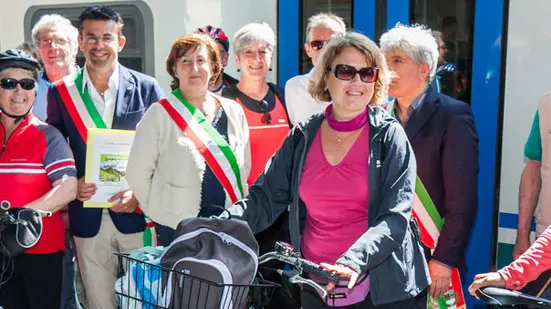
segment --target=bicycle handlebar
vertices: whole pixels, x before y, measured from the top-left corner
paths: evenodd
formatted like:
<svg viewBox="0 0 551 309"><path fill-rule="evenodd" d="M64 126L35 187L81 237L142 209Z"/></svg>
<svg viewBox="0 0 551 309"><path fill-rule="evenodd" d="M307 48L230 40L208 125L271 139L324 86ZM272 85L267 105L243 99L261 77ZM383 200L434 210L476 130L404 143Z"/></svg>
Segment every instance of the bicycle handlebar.
<svg viewBox="0 0 551 309"><path fill-rule="evenodd" d="M522 306L520 305L530 306L530 308L551 308L551 301L522 293L517 291L513 291L501 288L493 287L484 287L476 291L477 296L487 304L489 305L508 306Z"/></svg>
<svg viewBox="0 0 551 309"><path fill-rule="evenodd" d="M324 269L319 265L298 256L298 253L294 252L292 246L283 242L276 242L275 251L267 253L259 257L259 265L263 264L271 260L277 260L291 265L294 269L294 271L282 270L277 271L279 274L288 279L290 283L297 284L307 284L322 294L323 299L327 296L327 291L321 285L310 279L305 278L301 276L302 272L308 273L318 277L326 279L335 282L343 278L338 275L339 274Z"/></svg>

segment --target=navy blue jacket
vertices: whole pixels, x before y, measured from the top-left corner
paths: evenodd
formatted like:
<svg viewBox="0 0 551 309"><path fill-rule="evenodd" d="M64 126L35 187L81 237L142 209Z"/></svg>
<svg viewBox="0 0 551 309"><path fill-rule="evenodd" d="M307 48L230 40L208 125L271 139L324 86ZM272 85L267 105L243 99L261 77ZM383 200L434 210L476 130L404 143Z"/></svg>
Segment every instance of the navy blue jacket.
<svg viewBox="0 0 551 309"><path fill-rule="evenodd" d="M134 130L149 106L163 97L163 92L154 78L129 69L119 65L119 85L112 128L124 130ZM48 91L47 122L58 129L68 140L74 155L77 170L78 178L84 177L86 157L86 146L60 96L55 83ZM69 204L69 220L70 230L75 236L85 238L94 237L98 232L100 227L103 209L87 208L82 208L82 202L75 200ZM110 215L115 225L120 232L125 234L141 232L145 227L145 222L143 214L133 213L115 213L109 210Z"/></svg>
<svg viewBox="0 0 551 309"><path fill-rule="evenodd" d="M478 138L473 115L470 106L438 92L429 86L423 102L411 115L405 127L406 133L414 151L417 162L417 172L440 214L445 220L433 258L438 261L449 266L458 267L465 272L465 251L476 213L478 202L478 184L477 177L479 168L478 159Z"/></svg>
<svg viewBox="0 0 551 309"><path fill-rule="evenodd" d="M414 297L429 285L428 269L420 239L418 227L412 217L412 205L416 171L415 157L403 129L398 122L379 107L369 107L369 114L369 180L368 230L341 256L337 262L348 266L361 274L369 274L371 299L375 305L394 302ZM247 221L253 232L257 233L271 226L283 212L289 210L289 226L292 244L296 250L300 250L303 230L305 224L306 206L299 196L299 185L304 162L312 142L325 116L321 113L313 116L306 122L297 124L292 130L272 159L264 174L251 186L248 196L228 209L231 214Z"/></svg>

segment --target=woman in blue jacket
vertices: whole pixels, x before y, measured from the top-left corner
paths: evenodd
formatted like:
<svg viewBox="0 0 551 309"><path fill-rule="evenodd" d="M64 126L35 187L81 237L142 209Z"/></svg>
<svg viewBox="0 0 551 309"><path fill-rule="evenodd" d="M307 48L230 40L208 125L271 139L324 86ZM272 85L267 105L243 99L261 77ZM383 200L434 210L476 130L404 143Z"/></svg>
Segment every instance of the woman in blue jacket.
<svg viewBox="0 0 551 309"><path fill-rule="evenodd" d="M382 53L372 41L359 33L349 33L344 36L331 40L321 54L314 81L309 88L310 93L321 102L332 101L324 114L315 115L294 127L272 159L264 173L250 189L249 196L230 207L230 213L247 221L254 233L265 230L285 211L289 210L289 227L293 246L304 257L339 273L348 289L344 288L342 298L325 300L306 287L301 294L303 308L324 308L329 305L350 308L415 308L415 296L429 285L427 265L420 244L418 229L412 218L412 205L416 171L414 155L402 127L380 107L386 99L390 75ZM328 283L328 289L332 291L335 283Z"/></svg>

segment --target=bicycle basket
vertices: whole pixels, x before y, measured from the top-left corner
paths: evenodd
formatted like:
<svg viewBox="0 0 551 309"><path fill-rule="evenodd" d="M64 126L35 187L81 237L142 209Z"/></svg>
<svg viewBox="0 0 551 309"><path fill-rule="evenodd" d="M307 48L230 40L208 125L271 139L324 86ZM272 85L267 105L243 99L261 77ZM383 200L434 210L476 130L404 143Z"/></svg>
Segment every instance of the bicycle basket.
<svg viewBox="0 0 551 309"><path fill-rule="evenodd" d="M163 267L157 262L139 260L131 257L126 254L117 254L122 274L115 284L115 292L118 297L120 309L215 309L228 309L261 308L270 301L271 296L279 284L257 279L253 285L239 285L221 284L190 275L180 271L173 270ZM170 299L165 298L165 294L171 294ZM171 289L173 293L166 293L166 289ZM170 276L170 285L165 284Z"/></svg>

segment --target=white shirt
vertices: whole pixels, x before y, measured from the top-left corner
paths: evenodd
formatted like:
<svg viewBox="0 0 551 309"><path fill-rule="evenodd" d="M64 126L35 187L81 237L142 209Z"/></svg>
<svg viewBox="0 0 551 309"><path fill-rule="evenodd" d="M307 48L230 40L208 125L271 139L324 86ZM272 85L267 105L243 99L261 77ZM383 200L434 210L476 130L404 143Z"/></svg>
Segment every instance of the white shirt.
<svg viewBox="0 0 551 309"><path fill-rule="evenodd" d="M117 65L114 70L109 79L108 84L108 89L104 93L103 98L92 83L85 66L83 70L83 83L82 88L87 87L88 92L98 112L109 130L110 128L111 130L114 116L119 84L119 66Z"/></svg>
<svg viewBox="0 0 551 309"><path fill-rule="evenodd" d="M295 125L300 122L319 112L323 112L330 103L331 102L322 102L318 101L311 96L308 91L308 80L313 77L313 68L309 73L296 76L288 80L285 87L285 97L286 105L289 117L292 124Z"/></svg>

